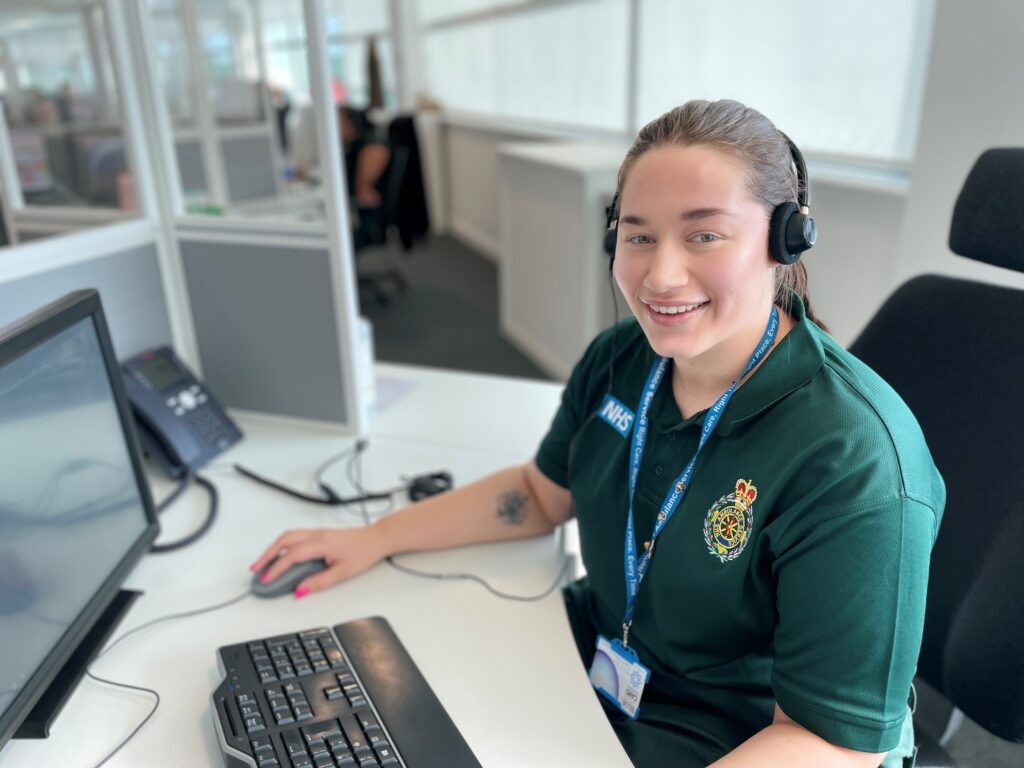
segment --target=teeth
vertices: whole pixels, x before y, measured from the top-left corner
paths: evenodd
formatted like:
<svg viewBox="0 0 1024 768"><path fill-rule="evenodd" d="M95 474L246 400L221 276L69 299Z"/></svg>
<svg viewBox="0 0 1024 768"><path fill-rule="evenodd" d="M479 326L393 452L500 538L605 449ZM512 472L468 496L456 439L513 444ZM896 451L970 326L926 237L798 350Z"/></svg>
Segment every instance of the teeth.
<svg viewBox="0 0 1024 768"><path fill-rule="evenodd" d="M703 305L704 302L694 304L674 306L661 306L647 305L657 313L671 315L688 312L693 310Z"/></svg>

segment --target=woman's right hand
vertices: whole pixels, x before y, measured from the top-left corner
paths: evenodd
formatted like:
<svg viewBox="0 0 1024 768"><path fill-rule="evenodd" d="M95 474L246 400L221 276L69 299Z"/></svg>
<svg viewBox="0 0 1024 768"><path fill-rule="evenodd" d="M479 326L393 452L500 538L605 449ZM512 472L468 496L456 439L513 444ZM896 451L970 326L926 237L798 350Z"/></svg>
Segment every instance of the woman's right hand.
<svg viewBox="0 0 1024 768"><path fill-rule="evenodd" d="M372 526L365 528L355 528L301 529L288 531L279 536L249 568L254 572L259 572L270 565L261 580L266 582L273 581L293 565L304 561L322 558L327 563L327 568L303 580L295 590L296 596L302 596L309 592L319 591L368 569L389 554L380 530Z"/></svg>

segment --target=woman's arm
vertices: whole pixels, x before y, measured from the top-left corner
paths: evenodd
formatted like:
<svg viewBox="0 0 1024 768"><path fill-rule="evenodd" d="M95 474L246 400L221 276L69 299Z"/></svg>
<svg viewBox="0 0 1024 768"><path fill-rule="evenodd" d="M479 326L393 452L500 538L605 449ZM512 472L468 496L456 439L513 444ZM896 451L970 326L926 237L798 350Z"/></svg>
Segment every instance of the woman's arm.
<svg viewBox="0 0 1024 768"><path fill-rule="evenodd" d="M724 757L712 764L709 768L878 768L887 753L876 754L861 752L833 745L792 720L776 705L773 723L743 743Z"/></svg>
<svg viewBox="0 0 1024 768"><path fill-rule="evenodd" d="M440 549L475 543L537 536L548 532L572 516L571 494L544 476L532 461L496 473L451 492L432 497L381 519L369 527L349 529L308 529L288 531L277 538L249 568L257 572L278 557L265 576L271 581L296 562L320 558L326 559L328 568L301 583L296 592L320 590L363 571L394 553Z"/></svg>

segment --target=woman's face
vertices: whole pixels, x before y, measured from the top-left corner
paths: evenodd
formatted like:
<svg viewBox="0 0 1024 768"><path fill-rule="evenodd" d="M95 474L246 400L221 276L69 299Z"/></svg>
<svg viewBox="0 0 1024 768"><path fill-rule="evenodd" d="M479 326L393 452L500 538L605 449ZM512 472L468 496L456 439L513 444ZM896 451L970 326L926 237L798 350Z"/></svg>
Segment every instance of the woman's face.
<svg viewBox="0 0 1024 768"><path fill-rule="evenodd" d="M737 157L706 146L671 146L651 150L640 156L629 170L620 196L618 234L614 268L615 278L656 354L680 360L694 360L709 352L729 358L731 353L749 355L764 329L774 294L774 268L767 249L769 218L762 204L752 198L747 190L744 165Z"/></svg>

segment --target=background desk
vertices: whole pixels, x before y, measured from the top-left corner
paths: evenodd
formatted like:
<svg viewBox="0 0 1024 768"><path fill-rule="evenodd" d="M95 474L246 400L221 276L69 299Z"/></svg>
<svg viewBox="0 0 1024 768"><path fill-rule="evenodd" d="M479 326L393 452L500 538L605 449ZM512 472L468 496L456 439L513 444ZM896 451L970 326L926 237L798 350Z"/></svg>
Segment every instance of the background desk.
<svg viewBox="0 0 1024 768"><path fill-rule="evenodd" d="M591 689L571 636L558 590L541 602L519 603L497 599L472 582L435 582L402 574L383 564L354 579L298 601L289 596L268 600L250 597L221 611L159 624L127 640L93 665L94 674L159 690L163 702L152 720L108 766L220 766L222 762L209 710L209 695L219 680L214 651L222 645L374 615L386 616L484 767L523 767L630 766ZM205 472L221 490L221 516L205 539L178 553L144 557L125 586L145 591L114 636L161 615L219 603L243 592L249 584L248 564L285 528L360 525L356 511L305 504L257 486L232 472L230 463L236 461L292 485L311 489L316 466L353 442L328 429L251 416L241 416L246 439ZM363 462L363 482L369 488L390 487L399 476L446 468L459 485L532 456L556 408L560 385L386 365L378 366L383 410L376 416ZM0 755L0 768L94 765L135 727L152 705L151 697L108 687L87 679L76 690L46 741L11 741ZM497 588L519 594L537 594L551 584L560 566L559 537L549 536L525 541L475 546L445 552L402 556L402 561L424 570L473 572ZM202 520L206 495L195 489L163 516L163 541L185 533ZM349 489L343 461L326 475L340 489ZM170 486L162 481L155 492L160 498Z"/></svg>

